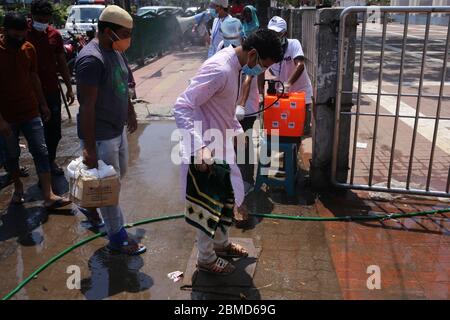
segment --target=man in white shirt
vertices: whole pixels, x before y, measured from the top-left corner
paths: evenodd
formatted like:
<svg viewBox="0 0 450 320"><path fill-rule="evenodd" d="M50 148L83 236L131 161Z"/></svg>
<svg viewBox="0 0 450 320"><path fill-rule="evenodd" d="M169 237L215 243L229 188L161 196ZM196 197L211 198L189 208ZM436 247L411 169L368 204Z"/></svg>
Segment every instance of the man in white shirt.
<svg viewBox="0 0 450 320"><path fill-rule="evenodd" d="M211 0L209 11L210 15L214 18L214 20L211 32L211 36L210 45L208 53L208 58L212 57L217 51L218 46L220 42L224 40L222 33L220 29L222 22L229 17L232 17L228 13L228 0Z"/></svg>
<svg viewBox="0 0 450 320"><path fill-rule="evenodd" d="M311 108L313 91L310 79L304 63L304 55L301 44L298 39L287 39L287 24L285 20L275 15L269 22L268 29L275 31L278 35L282 42L284 54L283 60L279 63L272 65L269 70L273 76L284 84L285 92L305 92L307 116L305 123L305 132L306 136L310 132ZM260 80L260 86L264 84L264 82ZM261 86L259 92L263 92Z"/></svg>

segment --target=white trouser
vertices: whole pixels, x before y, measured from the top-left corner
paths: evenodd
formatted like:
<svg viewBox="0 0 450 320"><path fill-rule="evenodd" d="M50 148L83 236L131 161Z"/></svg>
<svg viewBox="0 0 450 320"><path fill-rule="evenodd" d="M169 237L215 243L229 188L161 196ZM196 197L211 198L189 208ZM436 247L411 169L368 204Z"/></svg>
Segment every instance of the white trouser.
<svg viewBox="0 0 450 320"><path fill-rule="evenodd" d="M212 240L207 234L200 230L197 231L197 236L198 258L198 262L206 264L214 262L217 258L214 248L223 248L229 245L229 228L226 227L226 233L222 232L222 228L218 227L215 236Z"/></svg>

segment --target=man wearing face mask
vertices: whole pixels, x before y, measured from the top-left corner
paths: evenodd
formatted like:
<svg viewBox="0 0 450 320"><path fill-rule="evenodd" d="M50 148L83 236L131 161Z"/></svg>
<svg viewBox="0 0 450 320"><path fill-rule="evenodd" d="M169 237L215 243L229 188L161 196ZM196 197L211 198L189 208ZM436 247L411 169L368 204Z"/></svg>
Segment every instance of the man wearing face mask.
<svg viewBox="0 0 450 320"><path fill-rule="evenodd" d="M254 180L254 167L250 160L250 156L254 149L249 147L251 144L249 138L253 135L247 131L253 132L253 125L257 118L256 114L259 110L259 93L258 89L257 76L245 75L242 78L242 88L239 99L236 106L236 117L239 121L245 134L245 163L241 163L239 164L244 180L244 186L246 195L253 190ZM229 18L224 21L221 26L221 29L224 39L219 45L218 50L219 51L226 47L231 46L235 48L241 45L243 28L240 20L236 18ZM248 217L243 216L238 219L235 225L244 227L248 221Z"/></svg>
<svg viewBox="0 0 450 320"><path fill-rule="evenodd" d="M124 53L130 47L133 22L132 17L123 9L114 5L105 8L99 18L97 38L91 41L80 53L76 62L77 93L80 104L80 111L78 115L78 133L82 146L84 162L89 168L96 168L99 160L103 160L107 165L112 165L122 178L126 172L128 161L128 145L125 125L130 133L136 132L137 127L136 114L130 100L128 91L129 71ZM109 240L108 248L113 251L131 255L141 254L146 251L146 247L130 238L124 227L124 218L120 206L100 207ZM84 208L80 211L86 214L93 224L99 226L103 223L95 208Z"/></svg>
<svg viewBox="0 0 450 320"><path fill-rule="evenodd" d="M313 92L311 82L304 64L304 54L300 42L296 39L287 39L287 24L285 20L277 16L275 16L269 21L268 28L278 33L283 45L284 55L283 61L273 66L268 70L276 77L276 79L284 83L284 88L286 92L305 92L306 100L307 118L305 122L305 134L308 134L310 130L310 113L312 101L312 96ZM260 84L261 85L265 84L261 79Z"/></svg>
<svg viewBox="0 0 450 320"><path fill-rule="evenodd" d="M217 51L219 43L223 40L223 36L220 30L221 25L226 18L232 17L227 13L228 7L228 0L212 0L210 4L209 11L210 15L214 18L213 24L211 32L210 45L208 53L208 58L212 57Z"/></svg>
<svg viewBox="0 0 450 320"><path fill-rule="evenodd" d="M21 205L25 202L24 195L24 186L20 179L19 156L20 158L19 134L22 133L27 141L29 150L32 155L42 188L44 199L44 205L48 210L64 207L71 203L66 199L53 194L51 183L50 164L48 158L48 152L44 137L44 130L42 121L49 121L50 114L37 72L37 63L36 52L32 44L25 41L27 30L27 23L26 18L17 13L7 13L4 19L4 36L0 37L0 133L5 148L4 152L6 168L10 174L14 184L14 191L11 201L11 205Z"/></svg>
<svg viewBox="0 0 450 320"><path fill-rule="evenodd" d="M244 198L244 188L241 174L235 160L235 154L233 141L235 136L244 132L235 114L236 104L240 95L242 73L252 76L257 76L274 63L280 62L282 58L282 50L280 42L275 32L268 30L260 30L254 33L239 46L235 48L231 46L224 48L203 64L197 74L193 77L189 86L180 96L177 100L173 110L177 126L183 133L187 133L189 137L183 137L181 144L182 155L181 176L184 180L181 189L186 199L186 212L191 213L190 206L196 199L191 199L188 193L192 186L192 176L201 176L214 169L213 159L220 162L225 160L230 168L228 179L224 179L212 189L217 189L229 195L229 185L232 185L232 198L226 198L230 202L218 204L227 209L227 214L241 210ZM223 224L218 223L217 229L213 231L215 223L210 224L209 216L214 221L213 213L201 204L196 207L199 211L197 224L191 220L187 221L198 228L197 243L198 251L198 268L209 273L227 275L233 272L235 267L222 257L245 257L249 255L246 249L228 240L228 232L232 217L226 216ZM219 144L211 134L212 129L216 133L220 133L224 140ZM222 185L227 186L224 191ZM189 215L194 219L194 215Z"/></svg>
<svg viewBox="0 0 450 320"><path fill-rule="evenodd" d="M51 113L50 120L44 124L45 134L45 138L49 154L49 159L53 175L63 175L64 171L55 163L57 151L57 148L61 138L61 102L58 73L61 74L67 88L66 95L69 104L73 104L74 96L71 83L71 79L64 52L62 36L56 29L49 25L53 12L52 4L46 0L34 0L31 6L32 22L26 39L36 48L38 63L38 72L42 85L45 97Z"/></svg>

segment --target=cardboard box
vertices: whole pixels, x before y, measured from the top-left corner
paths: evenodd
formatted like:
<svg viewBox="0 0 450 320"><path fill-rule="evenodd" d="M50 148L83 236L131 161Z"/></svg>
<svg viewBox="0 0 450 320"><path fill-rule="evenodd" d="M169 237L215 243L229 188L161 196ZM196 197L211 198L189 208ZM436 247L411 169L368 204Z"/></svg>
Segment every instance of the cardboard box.
<svg viewBox="0 0 450 320"><path fill-rule="evenodd" d="M120 182L118 176L114 176L101 179L96 179L92 180L84 178L74 179L69 179L70 198L76 205L87 208L95 208L118 205L120 189Z"/></svg>

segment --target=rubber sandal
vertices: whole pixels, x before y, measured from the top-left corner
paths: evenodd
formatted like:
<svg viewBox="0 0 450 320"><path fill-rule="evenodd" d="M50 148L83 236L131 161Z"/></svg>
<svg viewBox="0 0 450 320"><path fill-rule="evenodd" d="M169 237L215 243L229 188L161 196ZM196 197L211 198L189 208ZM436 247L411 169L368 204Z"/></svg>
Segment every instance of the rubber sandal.
<svg viewBox="0 0 450 320"><path fill-rule="evenodd" d="M217 256L224 258L245 258L249 255L247 251L241 245L233 243L230 243L226 248L216 249L215 250Z"/></svg>
<svg viewBox="0 0 450 320"><path fill-rule="evenodd" d="M26 178L30 176L30 169L29 171L28 167L20 167L20 177L22 178Z"/></svg>
<svg viewBox="0 0 450 320"><path fill-rule="evenodd" d="M54 210L62 208L67 206L72 203L71 201L67 199L62 198L55 201L50 205L45 205L45 209L48 210Z"/></svg>
<svg viewBox="0 0 450 320"><path fill-rule="evenodd" d="M133 256L139 255L145 253L147 249L144 245L138 243L132 239L129 238L129 239L121 244L113 243L115 242L108 242L110 243L106 246L111 252Z"/></svg>
<svg viewBox="0 0 450 320"><path fill-rule="evenodd" d="M211 274L222 276L226 276L232 274L235 270L236 269L229 261L225 260L220 257L218 257L214 262L210 264L206 264L198 263L197 266L198 270ZM215 270L220 270L218 271L213 271Z"/></svg>
<svg viewBox="0 0 450 320"><path fill-rule="evenodd" d="M101 228L105 226L104 220L102 218L99 213L95 210L95 211L82 208L79 207L78 210L86 216L87 220L88 223L94 228L100 229Z"/></svg>
<svg viewBox="0 0 450 320"><path fill-rule="evenodd" d="M21 205L25 203L24 194L23 192L14 192L10 202L13 205Z"/></svg>
<svg viewBox="0 0 450 320"><path fill-rule="evenodd" d="M286 178L286 172L283 171L279 171L275 173L274 177L277 178Z"/></svg>
<svg viewBox="0 0 450 320"><path fill-rule="evenodd" d="M29 177L30 173L29 175L29 171L28 167L23 166L21 167L20 168L20 177Z"/></svg>

